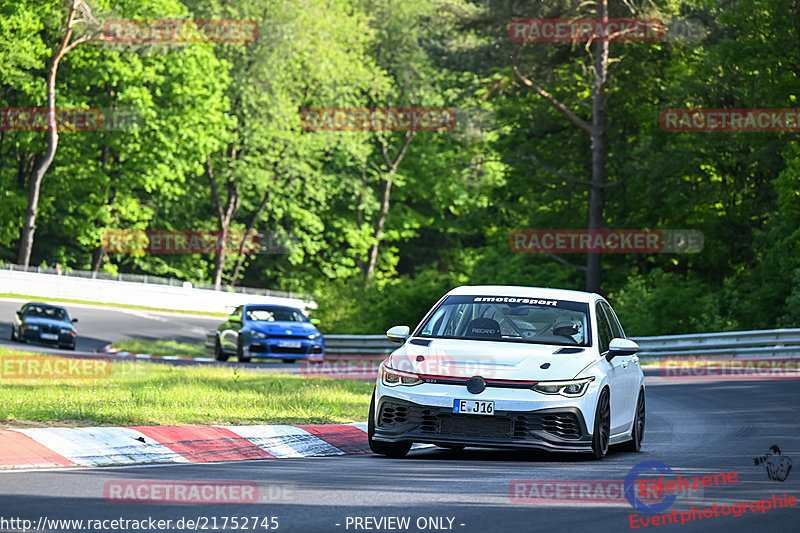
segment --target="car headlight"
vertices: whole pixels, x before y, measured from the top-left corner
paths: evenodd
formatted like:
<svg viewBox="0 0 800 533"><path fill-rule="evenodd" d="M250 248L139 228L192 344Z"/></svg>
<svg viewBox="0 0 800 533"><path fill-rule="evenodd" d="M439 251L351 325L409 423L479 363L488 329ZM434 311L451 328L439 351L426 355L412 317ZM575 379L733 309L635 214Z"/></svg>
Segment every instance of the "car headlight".
<svg viewBox="0 0 800 533"><path fill-rule="evenodd" d="M321 335L320 333L316 333L314 334L308 335L307 339L314 340L318 339L322 336Z"/></svg>
<svg viewBox="0 0 800 533"><path fill-rule="evenodd" d="M256 331L251 331L250 334L251 337L261 339L265 339L269 337L269 335L268 334Z"/></svg>
<svg viewBox="0 0 800 533"><path fill-rule="evenodd" d="M532 390L543 394L554 395L558 394L567 397L581 397L586 391L590 383L594 381L594 377L573 380L559 381L542 381L533 386Z"/></svg>
<svg viewBox="0 0 800 533"><path fill-rule="evenodd" d="M412 386L424 383L416 374L394 370L386 367L382 367L382 383L387 386L393 387L399 385Z"/></svg>
<svg viewBox="0 0 800 533"><path fill-rule="evenodd" d="M60 331L61 334L71 334L72 332L72 330L68 328L61 328Z"/></svg>
<svg viewBox="0 0 800 533"><path fill-rule="evenodd" d="M26 328L24 329L39 330L39 326L37 325L27 325L27 323L24 327Z"/></svg>

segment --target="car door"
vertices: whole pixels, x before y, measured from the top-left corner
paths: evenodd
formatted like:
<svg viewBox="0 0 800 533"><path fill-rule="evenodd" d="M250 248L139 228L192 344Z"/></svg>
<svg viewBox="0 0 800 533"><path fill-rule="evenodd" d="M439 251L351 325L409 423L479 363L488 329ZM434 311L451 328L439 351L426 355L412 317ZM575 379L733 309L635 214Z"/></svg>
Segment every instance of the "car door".
<svg viewBox="0 0 800 533"><path fill-rule="evenodd" d="M626 411L627 396L626 387L627 367L629 363L625 361L623 357L615 357L610 361L605 362L610 389L610 403L611 411L610 428L612 436L624 430L626 423L630 423ZM610 323L600 301L596 301L595 309L599 344L598 348L601 356L605 358L608 353L610 341L614 338Z"/></svg>
<svg viewBox="0 0 800 533"><path fill-rule="evenodd" d="M244 306L238 306L222 326L220 336L220 343L227 351L235 351L237 348L238 336L243 324L243 312Z"/></svg>
<svg viewBox="0 0 800 533"><path fill-rule="evenodd" d="M632 422L638 396L638 387L639 361L638 356L634 355L617 356L622 362L622 366L625 373L625 401L623 406L624 420ZM624 332L611 306L606 302L602 300L601 305L606 313L612 332L614 338L625 338Z"/></svg>

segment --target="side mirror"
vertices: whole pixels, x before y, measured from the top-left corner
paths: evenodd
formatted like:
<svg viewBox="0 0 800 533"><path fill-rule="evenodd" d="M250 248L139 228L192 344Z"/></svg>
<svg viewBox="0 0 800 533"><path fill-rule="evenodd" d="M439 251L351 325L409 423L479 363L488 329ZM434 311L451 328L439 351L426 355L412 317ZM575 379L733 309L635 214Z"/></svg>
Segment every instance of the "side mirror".
<svg viewBox="0 0 800 533"><path fill-rule="evenodd" d="M310 323L316 326L318 326L321 324L321 320L317 318L312 318L308 321L310 321Z"/></svg>
<svg viewBox="0 0 800 533"><path fill-rule="evenodd" d="M394 326L386 332L387 337L390 341L398 343L403 343L409 337L410 333L410 328L407 326Z"/></svg>
<svg viewBox="0 0 800 533"><path fill-rule="evenodd" d="M606 358L609 362L616 356L634 355L639 349L639 347L637 343L629 339L615 338L611 340Z"/></svg>
<svg viewBox="0 0 800 533"><path fill-rule="evenodd" d="M77 318L73 318L72 320L71 318L71 323L78 323L78 319Z"/></svg>

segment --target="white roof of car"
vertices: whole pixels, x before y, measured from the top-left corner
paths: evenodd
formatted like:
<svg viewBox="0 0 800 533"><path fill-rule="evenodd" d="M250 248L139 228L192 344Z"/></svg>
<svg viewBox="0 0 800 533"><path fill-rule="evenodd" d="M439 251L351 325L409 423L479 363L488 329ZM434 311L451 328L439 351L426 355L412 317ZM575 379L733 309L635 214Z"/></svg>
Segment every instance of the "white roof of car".
<svg viewBox="0 0 800 533"><path fill-rule="evenodd" d="M514 286L492 285L485 285L483 286L462 286L451 290L447 295L468 295L522 297L572 301L579 302L590 303L601 296L594 293L580 291L534 287Z"/></svg>

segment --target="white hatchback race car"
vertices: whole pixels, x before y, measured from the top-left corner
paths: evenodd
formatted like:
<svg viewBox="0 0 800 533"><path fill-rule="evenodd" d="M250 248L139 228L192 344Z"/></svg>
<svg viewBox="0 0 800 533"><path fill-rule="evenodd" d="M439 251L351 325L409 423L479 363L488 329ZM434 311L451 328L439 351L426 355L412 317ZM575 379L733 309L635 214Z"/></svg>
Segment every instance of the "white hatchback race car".
<svg viewBox="0 0 800 533"><path fill-rule="evenodd" d="M637 357L638 345L627 338L610 304L598 294L567 290L506 286L465 286L451 290L431 309L412 334L408 326L395 326L386 332L389 339L403 344L381 364L368 419L368 441L374 453L395 457L405 456L413 443L428 443L457 450L466 446L539 449L591 453L599 460L607 454L610 445L620 444L628 451L640 451L645 421L644 376Z"/></svg>

